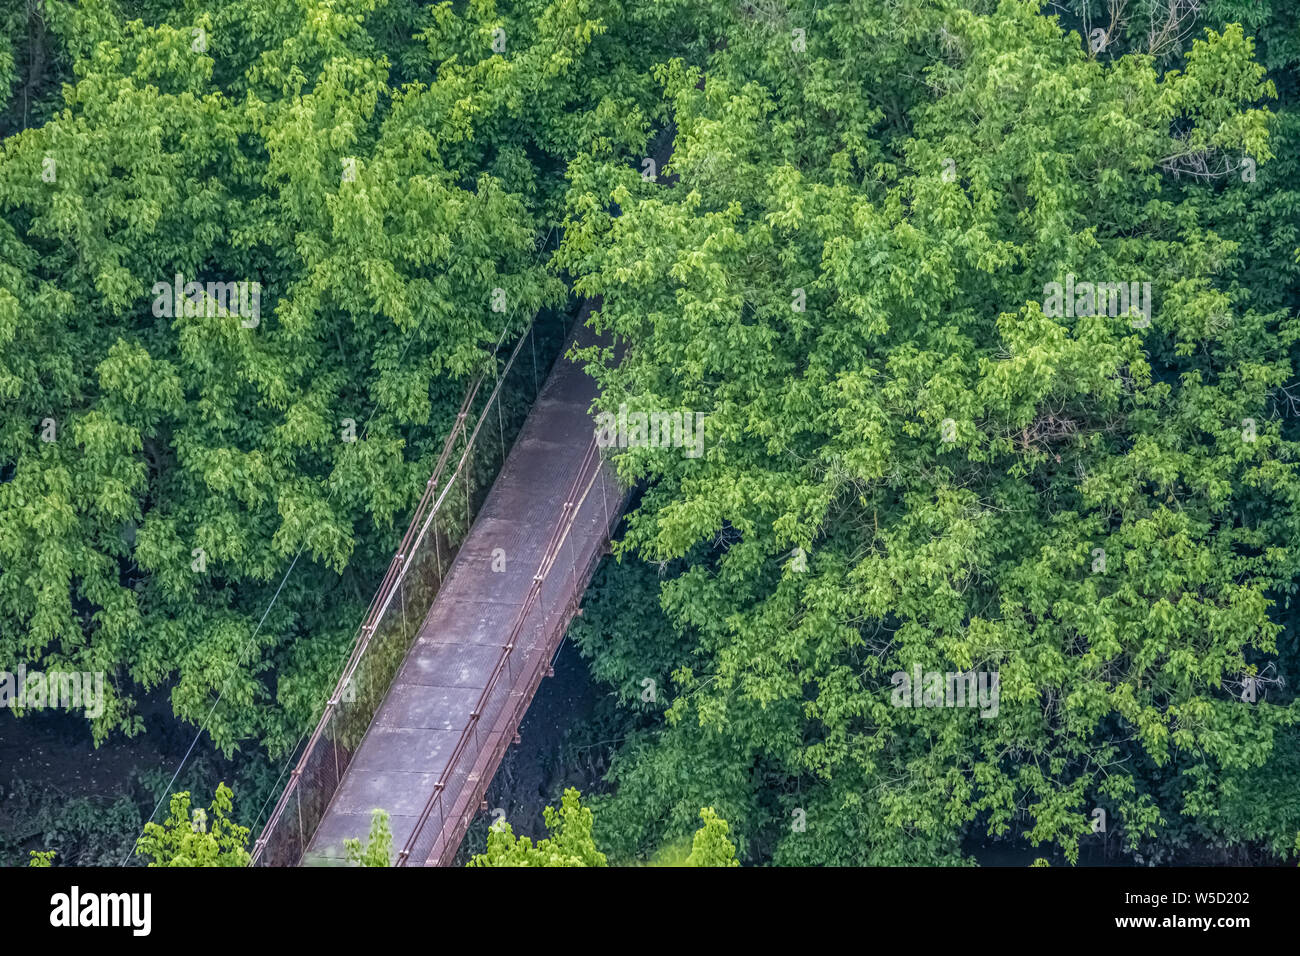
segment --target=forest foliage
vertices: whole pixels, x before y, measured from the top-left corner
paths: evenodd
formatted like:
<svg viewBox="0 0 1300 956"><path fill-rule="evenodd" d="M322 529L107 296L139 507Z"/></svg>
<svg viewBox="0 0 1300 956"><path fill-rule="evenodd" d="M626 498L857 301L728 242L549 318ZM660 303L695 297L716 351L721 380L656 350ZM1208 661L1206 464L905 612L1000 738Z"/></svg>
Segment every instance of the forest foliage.
<svg viewBox="0 0 1300 956"><path fill-rule="evenodd" d="M596 323L628 346L618 362L592 351L605 408L708 410L706 453L696 461L671 448L630 448L619 466L647 489L629 522L622 553L657 565L663 622L648 641L635 567L607 578L607 611L578 625L582 648L628 700L646 677L671 688L614 759L607 839L618 852L643 852L686 827L700 804L714 803L739 832L749 858L784 863L960 863L968 840L1006 837L1077 860L1084 841L1111 841L1140 860L1160 861L1185 846L1222 850L1252 841L1285 856L1300 830L1295 739L1296 472L1294 151L1279 88L1291 92L1288 14L1253 19L1264 40L1205 18L1167 50L1139 30L1100 52L1032 4L902 3L895 6L788 4L777 26L806 25L803 45L758 15L732 29L704 72L675 61L658 69L676 126L670 189L645 182L622 164L576 160L561 262L602 306ZM994 719L966 708L892 706L891 675L914 670L997 674L1002 698ZM1050 308L1047 285L1072 280L1152 283L1150 315Z"/></svg>
<svg viewBox="0 0 1300 956"><path fill-rule="evenodd" d="M147 822L134 852L148 859L150 867L245 867L251 859L247 849L250 830L233 821L233 793L226 785L219 784L209 809L191 808L190 794L184 790L171 796L168 817L161 823Z"/></svg>
<svg viewBox="0 0 1300 956"><path fill-rule="evenodd" d="M1295 583L1300 572L1295 364L1300 246L1295 4L1286 0L1074 0L1050 6L1024 0L456 0L33 0L0 7L0 665L107 674L94 741L142 733L141 701L156 694L221 752L285 757L318 716L471 378L541 310L595 299L592 322L613 344L586 353L605 411L704 413L704 455L640 446L615 455L639 497L571 635L621 706L623 732L594 811L566 793L538 844L494 829L478 865L646 859L686 838L697 863L962 864L987 840L1077 860L1092 845L1161 863L1191 850L1293 857L1300 839L1300 753ZM207 830L193 830L187 794L145 844L154 860L240 859L242 841L223 785ZM996 674L997 710L896 704L896 674ZM1150 287L1145 306L1129 313L1051 297L1079 283Z"/></svg>

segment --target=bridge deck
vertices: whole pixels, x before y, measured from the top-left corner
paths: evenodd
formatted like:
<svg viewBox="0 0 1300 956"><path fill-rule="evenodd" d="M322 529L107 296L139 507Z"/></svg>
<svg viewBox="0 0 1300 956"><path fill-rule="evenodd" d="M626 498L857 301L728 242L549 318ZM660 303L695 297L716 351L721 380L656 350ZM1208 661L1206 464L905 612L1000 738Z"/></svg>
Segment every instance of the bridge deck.
<svg viewBox="0 0 1300 956"><path fill-rule="evenodd" d="M445 785L436 811L426 822L408 866L449 862L559 643L622 508L623 496L609 466L592 465L588 456L595 427L588 410L597 390L593 381L579 366L560 356L452 566L400 670L352 760L307 850L304 865L342 863L344 838L366 839L374 807L389 812L395 850L404 847L439 780ZM508 663L489 693L472 739L451 768L451 756L500 660L513 627L525 605L530 605ZM527 597L550 544L555 558L534 602ZM580 325L579 344L591 344L591 332Z"/></svg>

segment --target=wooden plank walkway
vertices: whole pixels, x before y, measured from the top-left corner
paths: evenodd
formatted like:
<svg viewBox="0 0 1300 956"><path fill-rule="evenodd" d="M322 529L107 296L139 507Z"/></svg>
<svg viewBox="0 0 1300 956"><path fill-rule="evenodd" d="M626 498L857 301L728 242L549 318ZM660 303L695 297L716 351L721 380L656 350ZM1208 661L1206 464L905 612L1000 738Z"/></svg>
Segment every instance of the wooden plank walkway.
<svg viewBox="0 0 1300 956"><path fill-rule="evenodd" d="M593 447L594 422L588 410L596 394L596 384L579 366L562 356L556 363L440 589L401 668L349 765L303 859L304 865L342 864L344 838L366 839L374 807L389 812L395 850L407 847L406 865L448 864L559 645L625 503L622 490ZM581 323L576 337L580 345L592 343L592 333ZM478 721L470 717L480 699L484 705Z"/></svg>

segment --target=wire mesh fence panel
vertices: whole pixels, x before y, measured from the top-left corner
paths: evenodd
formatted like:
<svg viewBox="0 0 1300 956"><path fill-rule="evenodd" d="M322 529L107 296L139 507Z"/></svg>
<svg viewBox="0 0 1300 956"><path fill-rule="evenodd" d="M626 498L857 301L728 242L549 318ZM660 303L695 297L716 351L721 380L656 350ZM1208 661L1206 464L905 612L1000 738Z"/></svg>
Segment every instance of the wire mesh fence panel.
<svg viewBox="0 0 1300 956"><path fill-rule="evenodd" d="M292 866L300 859L305 849L300 838L301 831L295 820L291 823L289 818L296 817L296 808L280 817L280 825L270 829L262 840L260 865L271 866Z"/></svg>
<svg viewBox="0 0 1300 956"><path fill-rule="evenodd" d="M457 806L472 790L468 785L469 768L462 761L455 761L442 778L444 786L429 803L425 813L404 850L405 856L400 862L410 865L423 865L437 850L439 854L445 849L439 842L448 828L446 824L464 809Z"/></svg>
<svg viewBox="0 0 1300 956"><path fill-rule="evenodd" d="M314 748L306 754L297 783L297 806L304 842L303 851L324 814L330 798L337 787L337 768L332 747L323 746Z"/></svg>

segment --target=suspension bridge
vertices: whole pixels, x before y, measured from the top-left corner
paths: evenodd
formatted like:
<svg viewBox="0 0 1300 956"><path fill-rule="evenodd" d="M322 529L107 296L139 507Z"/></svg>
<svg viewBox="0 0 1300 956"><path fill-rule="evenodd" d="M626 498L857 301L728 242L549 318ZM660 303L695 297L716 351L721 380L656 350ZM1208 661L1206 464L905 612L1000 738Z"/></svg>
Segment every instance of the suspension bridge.
<svg viewBox="0 0 1300 956"><path fill-rule="evenodd" d="M413 519L357 635L353 652L264 829L254 845L252 866L335 865L346 863L344 839L366 839L376 807L388 812L398 866L449 865L504 754L517 737L520 722L551 663L627 500L610 467L602 461L589 408L597 393L594 381L562 350L548 374L537 356L539 330L535 319L498 373L475 381L464 400ZM511 443L507 406L528 390L530 350L534 399ZM584 323L591 304L585 304L565 345L595 343Z"/></svg>

